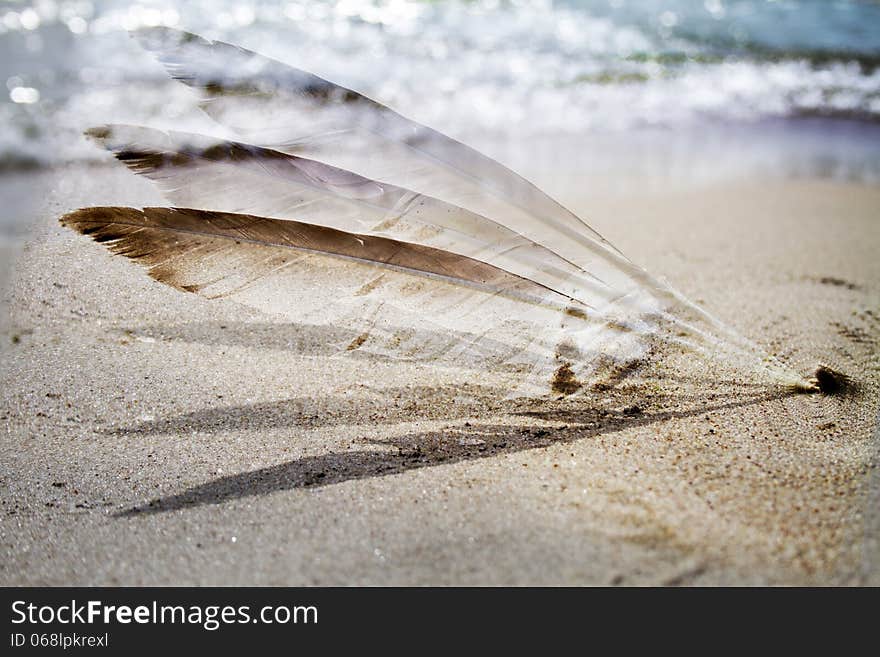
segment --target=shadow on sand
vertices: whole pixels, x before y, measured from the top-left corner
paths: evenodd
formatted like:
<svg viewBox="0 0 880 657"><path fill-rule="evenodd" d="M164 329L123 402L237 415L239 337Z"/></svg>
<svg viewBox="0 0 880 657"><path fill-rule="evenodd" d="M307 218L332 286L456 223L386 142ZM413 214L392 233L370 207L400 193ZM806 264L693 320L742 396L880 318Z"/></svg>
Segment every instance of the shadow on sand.
<svg viewBox="0 0 880 657"><path fill-rule="evenodd" d="M223 476L170 496L154 499L144 504L116 513L117 518L185 509L298 488L326 486L352 480L398 474L409 470L490 457L587 439L629 428L780 399L789 396L791 392L762 393L740 389L722 397L652 396L645 401L644 408L632 404L622 409L604 408L586 399L577 404L553 402L525 405L515 400L493 404L490 415L485 415L486 404L436 403L437 389L432 389L435 396L432 408L445 410L433 413L433 419L448 419L481 416L503 420L495 423L458 426L420 433L412 433L373 443L385 449L335 452L301 458L252 471ZM317 425L363 422L363 398L355 409L349 398L330 398L309 409L307 419L303 416L304 400L292 399L278 402L217 408L164 419L117 430L118 434L174 433L180 431L219 432L245 428L254 429L294 427L317 417ZM384 423L424 416L410 406L398 414L388 407L387 400L370 400ZM460 395L461 388L442 390L451 399ZM503 425L504 415L519 419L517 424ZM537 421L531 426L521 426L523 416ZM418 399L418 390L407 389L409 399ZM544 425L547 421L567 423L561 427ZM320 413L334 409L332 420Z"/></svg>

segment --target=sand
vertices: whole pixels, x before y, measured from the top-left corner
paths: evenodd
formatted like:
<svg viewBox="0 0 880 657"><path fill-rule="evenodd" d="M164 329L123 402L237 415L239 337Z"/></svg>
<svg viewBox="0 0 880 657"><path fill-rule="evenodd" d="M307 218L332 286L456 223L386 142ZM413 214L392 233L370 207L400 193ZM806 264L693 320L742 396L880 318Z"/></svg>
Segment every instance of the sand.
<svg viewBox="0 0 880 657"><path fill-rule="evenodd" d="M117 167L91 167L32 177L52 189L6 283L0 342L0 502L0 583L7 585L658 584L880 584L880 437L877 422L880 370L880 188L818 180L749 180L636 194L587 192L559 178L535 176L626 252L805 375L822 362L849 374L860 385L857 395L797 395L712 381L712 373L678 362L654 387L593 391L579 399L538 403L506 400L483 374L362 358L328 359L320 348L320 328L292 325L227 302L210 302L160 286L132 264L56 224L61 212L84 205L158 203L150 186Z"/></svg>

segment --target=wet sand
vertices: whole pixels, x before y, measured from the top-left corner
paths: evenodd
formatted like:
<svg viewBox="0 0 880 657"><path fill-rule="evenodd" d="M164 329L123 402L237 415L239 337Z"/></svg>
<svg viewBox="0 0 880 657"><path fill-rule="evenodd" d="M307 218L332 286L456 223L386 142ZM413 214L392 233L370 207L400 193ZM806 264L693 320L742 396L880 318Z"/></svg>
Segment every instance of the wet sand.
<svg viewBox="0 0 880 657"><path fill-rule="evenodd" d="M0 328L0 473L2 488L0 584L96 585L101 584L851 584L880 582L877 412L880 387L880 189L860 185L809 180L732 182L694 189L626 195L579 192L577 184L527 171L628 254L805 375L822 362L850 375L860 385L857 395L797 395L712 380L712 372L686 360L672 363L652 388L628 385L567 400L540 403L506 400L488 375L362 358L328 359L321 349L324 328L290 324L227 302L210 302L152 282L138 267L56 224L60 213L83 205L160 203L150 186L117 167L94 167L53 175L41 218L18 256L3 294L6 310Z"/></svg>

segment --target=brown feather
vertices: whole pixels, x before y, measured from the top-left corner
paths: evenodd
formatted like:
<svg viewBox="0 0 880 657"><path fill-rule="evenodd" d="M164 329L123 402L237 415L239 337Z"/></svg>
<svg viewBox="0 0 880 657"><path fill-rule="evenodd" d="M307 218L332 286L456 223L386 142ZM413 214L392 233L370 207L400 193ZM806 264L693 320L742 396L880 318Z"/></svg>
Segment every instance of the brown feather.
<svg viewBox="0 0 880 657"><path fill-rule="evenodd" d="M442 278L447 282L485 289L535 303L546 304L548 295L564 305L569 300L535 283L478 260L433 248L375 236L354 234L318 225L239 214L177 208L152 207L141 209L126 207L94 207L77 210L62 217L60 223L107 245L112 252L145 264L154 279L184 291L200 292L209 285L221 291L207 296L224 296L297 260L297 253L313 253L357 260L364 264L395 269L416 275Z"/></svg>

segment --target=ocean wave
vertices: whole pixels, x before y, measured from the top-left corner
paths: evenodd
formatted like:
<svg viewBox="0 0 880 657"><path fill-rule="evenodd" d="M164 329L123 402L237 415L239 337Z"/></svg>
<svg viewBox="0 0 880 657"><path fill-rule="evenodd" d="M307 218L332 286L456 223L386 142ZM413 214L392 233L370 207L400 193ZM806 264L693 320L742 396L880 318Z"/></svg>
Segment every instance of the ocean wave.
<svg viewBox="0 0 880 657"><path fill-rule="evenodd" d="M467 140L489 133L496 138L622 133L643 129L689 130L704 121L735 123L822 116L880 122L880 4L850 1L788 0L781 2L646 0L637 3L620 0L425 2L406 0L339 0L334 2L203 0L189 2L98 0L35 0L0 9L0 54L8 97L0 106L0 118L7 127L0 139L0 166L17 167L104 157L80 138L81 131L93 123L128 121L212 130L195 109L192 98L167 83L163 72L126 37L124 30L155 24L172 25L245 45L376 97L419 120Z"/></svg>

